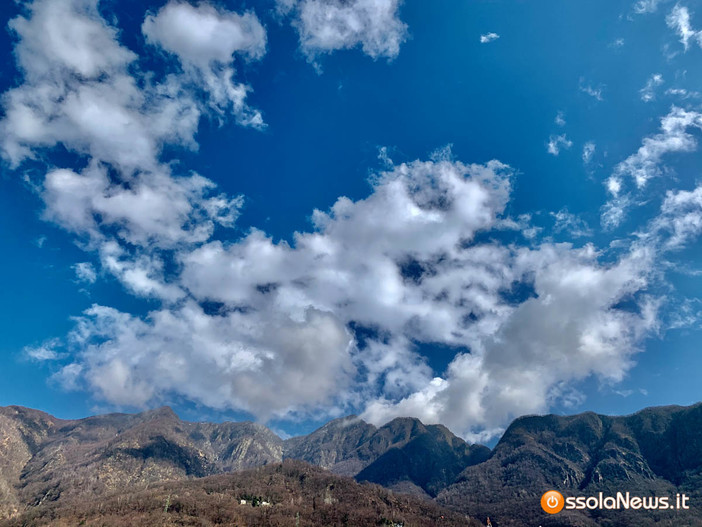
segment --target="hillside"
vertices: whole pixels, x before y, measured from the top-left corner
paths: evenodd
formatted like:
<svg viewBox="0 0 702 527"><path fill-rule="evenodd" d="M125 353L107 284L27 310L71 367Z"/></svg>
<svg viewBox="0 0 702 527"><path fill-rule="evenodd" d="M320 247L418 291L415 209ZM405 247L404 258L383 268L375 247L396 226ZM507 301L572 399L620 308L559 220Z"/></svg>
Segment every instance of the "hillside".
<svg viewBox="0 0 702 527"><path fill-rule="evenodd" d="M0 408L0 498L0 518L13 516L23 509L62 499L72 499L85 494L102 495L124 489L141 489L162 481L177 481L237 471L290 459L299 459L342 475L357 476L359 480L379 483L419 495L433 495L452 481L466 465L486 457L487 449L481 446L471 447L443 427L425 426L416 419L397 419L379 429L353 416L335 420L309 435L284 441L264 426L250 422L232 423L198 423L182 421L167 407L136 414L110 414L77 420L60 420L39 411L18 407Z"/></svg>
<svg viewBox="0 0 702 527"><path fill-rule="evenodd" d="M540 497L546 489L557 489L566 496L591 496L601 491L610 496L619 491L646 496L675 496L679 491L690 495L693 504L702 498L702 404L689 407L667 407L649 408L630 416L614 417L588 413L572 416L530 416L515 420L502 437L486 462L465 469L454 484L442 491L437 498L438 503L479 516L486 515L502 520L501 525L522 525L526 522L537 521L542 525L602 526L607 525L702 525L702 515L698 506L681 512L613 511L600 514L563 512L553 517L544 514L539 505Z"/></svg>
<svg viewBox="0 0 702 527"><path fill-rule="evenodd" d="M34 506L63 497L68 498L88 493L99 495L123 488L141 488L155 482L198 477L258 466L282 460L282 440L265 427L251 423L189 423L181 421L168 407L133 415L111 414L72 421L59 420L40 412L19 407L0 408L0 438L9 438L0 443L0 488L5 496L0 505L0 518L15 514L23 505Z"/></svg>
<svg viewBox="0 0 702 527"><path fill-rule="evenodd" d="M649 408L629 416L616 417L587 413L571 416L525 416L514 421L492 451L481 445L469 445L441 425L425 425L414 418L398 418L378 428L354 416L334 420L309 435L283 440L262 425L251 423L197 423L181 421L168 407L137 414L111 414L78 420L61 420L39 411L20 407L0 408L0 519L17 520L77 517L97 522L101 514L120 516L130 512L124 501L134 505L135 522L154 518L169 492L186 504L192 495L201 503L210 503L208 484L228 481L237 490L218 494L218 508L230 515L244 514L239 507L229 510L231 496L240 492L273 499L284 516L293 510L282 507L288 498L295 506L312 499L313 518L320 498L303 485L285 479L275 467L287 467L300 477L309 472L319 478L331 478L355 489L348 477L382 485L389 490L383 496L415 495L411 504L430 503L476 518L492 517L494 527L518 526L523 524L589 526L702 525L702 514L696 505L702 498L702 403L694 406ZM673 496L682 492L690 496L692 507L689 511L565 511L550 517L540 509L539 498L548 489L557 489L567 496L615 495L618 490L641 496ZM205 511L181 504L171 511L186 515L159 517L158 524L191 521ZM271 493L254 475L282 478L292 494L285 499ZM246 511L246 526L256 519Z"/></svg>
<svg viewBox="0 0 702 527"><path fill-rule="evenodd" d="M289 460L264 467L227 475L158 484L146 489L109 494L99 499L76 498L42 505L12 520L0 521L1 527L40 526L65 527L79 525L89 527L123 527L245 525L249 527L266 526L298 526L303 527L334 526L398 526L431 527L438 525L449 527L476 527L481 524L461 514L449 511L433 503L409 496L395 494L376 485L359 484L350 478L335 475L302 462Z"/></svg>

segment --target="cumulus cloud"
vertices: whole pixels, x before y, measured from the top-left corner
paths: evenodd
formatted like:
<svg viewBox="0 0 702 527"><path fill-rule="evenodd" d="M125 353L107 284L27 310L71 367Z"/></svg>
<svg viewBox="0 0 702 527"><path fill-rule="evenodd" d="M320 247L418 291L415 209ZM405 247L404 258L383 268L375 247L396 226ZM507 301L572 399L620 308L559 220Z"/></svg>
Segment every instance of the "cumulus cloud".
<svg viewBox="0 0 702 527"><path fill-rule="evenodd" d="M653 74L647 81L645 86L640 91L641 100L645 102L650 102L654 100L656 96L655 92L657 87L661 86L664 82L661 74Z"/></svg>
<svg viewBox="0 0 702 527"><path fill-rule="evenodd" d="M40 158L58 144L88 160L83 169L50 168L41 183L32 183L45 202L44 217L77 234L100 253L103 267L125 281L130 288L145 291L168 290L172 299L181 296L175 287L165 285L155 278L164 264L162 256L153 254L153 250L171 250L179 244L201 242L211 235L216 225L232 227L242 200L215 194L213 182L196 174L174 176L171 166L162 162L160 158L164 144L193 149L197 146L194 137L203 110L181 75L167 75L161 83L155 83L150 76L135 77L129 70L138 57L119 43L117 31L100 16L95 0L37 0L28 6L28 14L11 20L10 26L19 39L15 51L23 82L3 95L5 117L0 123L0 144L3 156L14 168L27 159Z"/></svg>
<svg viewBox="0 0 702 527"><path fill-rule="evenodd" d="M174 393L213 407L245 409L263 419L312 411L339 413L352 408L365 409L364 418L379 423L399 415L415 415L429 422L443 422L464 435L498 430L514 414L545 410L553 401L571 399L568 383L593 375L615 382L626 374L642 338L656 326L655 304L643 295L652 263L645 249L632 250L613 263L599 263L599 253L591 246L577 249L568 244L544 244L529 248L476 240L476 234L501 228L512 176L510 168L496 161L483 165L465 165L443 155L435 159L397 165L374 178L371 195L359 201L341 197L327 212L314 211L314 231L295 234L293 245L277 242L256 229L237 242L210 241L177 252L182 271L175 281L188 300L166 305L142 318L97 305L85 313L71 337L72 359L57 376L69 386L82 387L113 403L139 406L166 399ZM458 352L444 375L437 378L414 343L452 345ZM584 226L564 210L557 218L566 229ZM525 297L514 297L510 291L525 287L534 291ZM563 366L547 372L552 360ZM619 306L626 298L635 308Z"/></svg>
<svg viewBox="0 0 702 527"><path fill-rule="evenodd" d="M547 144L547 152L552 155L558 156L562 148L563 149L571 149L573 142L567 138L566 134L561 134L559 135L551 135Z"/></svg>
<svg viewBox="0 0 702 527"><path fill-rule="evenodd" d="M144 320L108 307L95 305L84 313L69 338L79 351L66 369L80 373L69 377L74 387L79 383L110 403L141 407L173 392L214 408L235 408L249 411L263 419L309 404L330 403L333 396L348 385L351 368L350 348L351 336L334 315L309 308L299 322L284 316L269 317L262 325L261 316L240 311L209 315L195 302L189 301L178 308L154 311Z"/></svg>
<svg viewBox="0 0 702 527"><path fill-rule="evenodd" d="M459 162L446 149L427 159L395 164L385 156L386 169L372 177L370 193L363 199L338 198L329 208L313 211L311 229L294 234L289 244L256 229L217 240L217 227L233 227L243 201L219 192L213 182L194 173L182 173L162 159L163 145L196 149L195 134L200 118L208 113L193 90L204 88L216 102L206 78L234 67L232 56L260 57L266 42L252 14L237 15L209 7L172 3L148 17L143 29L149 41L178 57L183 70L157 81L131 73L136 56L119 43L117 32L99 16L95 1L36 0L28 16L13 20L23 81L5 95L1 137L4 157L16 167L28 158L49 158L56 144L79 156L82 164L62 169L49 162L38 192L45 204L44 218L75 234L100 263L100 272L115 275L130 293L152 299L150 313L141 316L97 304L84 312L64 342L26 352L37 360L62 360L54 379L68 389L82 389L111 404L141 407L182 397L211 407L250 411L260 421L282 416L358 412L378 423L402 414L446 424L467 437L489 437L515 415L544 410L557 401L567 405L578 399L573 384L590 376L616 383L626 375L645 336L658 328L657 301L647 293L660 242L642 237L636 244L603 254L593 246L542 242L526 215L513 220L507 214L514 171L498 160L479 165ZM360 45L372 57L395 57L407 29L397 17L397 1L287 1L297 22L303 48L310 55ZM688 128L699 127L697 114L674 109L661 135L643 141L645 149L622 164L609 190L618 195L637 167L656 165L663 153L695 147ZM661 214L686 221L653 230L678 246L695 234L696 197L671 193ZM421 349L436 344L456 351L446 371L436 371ZM558 229L587 231L587 226L564 210L553 215ZM90 281L99 271L78 263L75 271ZM573 144L564 135L553 137L556 152ZM65 26L52 27L56 16Z"/></svg>
<svg viewBox="0 0 702 527"><path fill-rule="evenodd" d="M392 59L398 56L401 44L407 39L407 26L399 18L400 0L277 0L279 10L293 13L294 19L293 23L298 30L301 49L312 62L321 54L360 46L364 53L375 59L382 58Z"/></svg>
<svg viewBox="0 0 702 527"><path fill-rule="evenodd" d="M185 72L192 81L202 86L209 95L212 105L222 113L230 107L241 124L259 127L264 125L260 112L248 108L245 99L250 88L244 84L233 82L234 73L233 63L235 54L250 59L260 59L266 52L266 32L255 14L251 12L240 14L217 9L206 3L195 7L185 2L171 1L154 14L146 17L142 26L142 30L148 42L177 56Z"/></svg>
<svg viewBox="0 0 702 527"><path fill-rule="evenodd" d="M167 304L143 319L99 305L86 312L70 339L74 361L65 366L68 385L85 387L101 398L116 404L145 405L175 393L211 406L244 409L262 418L323 408L340 408L379 390L396 398L421 388L432 373L412 344L415 340L463 345L490 331L508 307L499 294L511 281L501 259L509 249L487 246L467 247L477 232L496 226L508 199L511 169L497 162L474 166L439 160L399 165L375 178L371 196L356 202L341 197L328 212L314 212L315 231L295 235L295 246L275 242L257 229L236 243L209 242L177 251L182 272L172 284L188 294L179 302L157 287L150 292ZM146 263L162 284L164 271ZM125 263L140 264L132 257ZM220 372L213 383L213 370Z"/></svg>
<svg viewBox="0 0 702 527"><path fill-rule="evenodd" d="M91 156L113 164L126 172L156 167L159 148L165 142L193 145L199 111L195 103L173 83L140 89L127 68L137 57L117 42L115 30L100 17L96 6L97 0L75 0L67 2L52 0L38 0L29 6L30 14L28 18L21 16L11 20L9 26L20 39L16 49L18 64L24 75L24 84L4 94L5 117L0 128L3 155L14 166L29 157L34 157L36 148L50 148L60 143L70 150Z"/></svg>
<svg viewBox="0 0 702 527"><path fill-rule="evenodd" d="M651 256L644 251L633 251L615 264L607 266L597 263L596 253L590 245L578 251L567 245L546 245L535 251L520 251L515 256L515 266L532 274L535 295L512 309L495 331L476 344L472 353L458 354L449 367L446 378L435 378L423 389L397 402L380 399L369 405L363 417L378 423L405 413L418 416L428 422L441 422L465 434L467 423L480 423L487 430L497 429L515 415L541 412L563 395L563 384L595 374L605 380L620 381L631 366L637 343L642 336L656 327L656 303L642 298L636 311L628 311L615 307L621 300L632 297L646 285Z"/></svg>
<svg viewBox="0 0 702 527"><path fill-rule="evenodd" d="M182 243L192 243L209 239L216 224L228 227L233 225L241 205L241 198L227 198L222 195L211 196L214 185L210 180L198 175L174 177L160 170L152 173L140 174L130 178L129 185L116 185L110 179L107 167L93 162L80 173L67 169L55 169L46 174L42 196L46 205L45 217L78 234L84 234L94 239L102 238L102 228L114 227L116 237L132 245L147 247L172 248Z"/></svg>
<svg viewBox="0 0 702 527"><path fill-rule="evenodd" d="M484 34L480 36L480 43L487 43L491 42L500 38L500 35L496 33L492 32L489 33L485 34Z"/></svg>

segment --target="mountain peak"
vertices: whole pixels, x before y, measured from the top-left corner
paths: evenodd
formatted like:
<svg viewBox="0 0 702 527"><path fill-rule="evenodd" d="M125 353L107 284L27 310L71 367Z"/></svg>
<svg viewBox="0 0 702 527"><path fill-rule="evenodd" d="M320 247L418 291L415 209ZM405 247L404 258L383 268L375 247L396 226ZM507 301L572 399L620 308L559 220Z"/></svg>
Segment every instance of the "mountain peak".
<svg viewBox="0 0 702 527"><path fill-rule="evenodd" d="M157 408L147 410L136 415L139 417L146 419L171 419L180 420L177 415L170 406L162 406Z"/></svg>

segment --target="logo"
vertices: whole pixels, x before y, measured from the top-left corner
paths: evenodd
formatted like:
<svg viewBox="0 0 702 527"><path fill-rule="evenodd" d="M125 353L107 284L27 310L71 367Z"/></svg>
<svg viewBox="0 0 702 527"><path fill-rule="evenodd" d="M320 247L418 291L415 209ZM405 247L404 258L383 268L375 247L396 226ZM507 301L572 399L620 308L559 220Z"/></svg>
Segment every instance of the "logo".
<svg viewBox="0 0 702 527"><path fill-rule="evenodd" d="M559 512L563 509L565 502L562 494L555 490L551 490L544 493L541 499L541 505L544 511L549 514L555 514Z"/></svg>

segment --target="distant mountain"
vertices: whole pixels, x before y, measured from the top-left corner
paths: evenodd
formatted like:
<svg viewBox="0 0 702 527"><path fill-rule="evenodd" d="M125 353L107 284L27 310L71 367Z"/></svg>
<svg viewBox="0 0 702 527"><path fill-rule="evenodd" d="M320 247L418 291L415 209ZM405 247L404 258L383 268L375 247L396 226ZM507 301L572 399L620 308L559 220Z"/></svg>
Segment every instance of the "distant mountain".
<svg viewBox="0 0 702 527"><path fill-rule="evenodd" d="M366 423L355 416L334 420L307 436L289 439L285 442L284 456L305 461L328 469L338 474L355 476L358 481L367 481L380 484L399 491L432 497L440 490L453 482L456 477L466 466L485 460L490 452L488 448L480 445L470 446L441 425L424 425L416 418L398 418L379 428Z"/></svg>
<svg viewBox="0 0 702 527"><path fill-rule="evenodd" d="M650 408L630 416L614 417L587 413L566 417L552 415L524 417L513 421L486 462L465 468L454 484L439 493L437 502L463 512L496 518L502 526L526 524L584 526L607 525L630 525L640 527L651 525L702 525L702 511L699 507L702 485L702 404L689 407L668 407ZM697 505L686 512L617 511L588 513L562 512L552 517L545 515L539 505L540 496L548 489L557 489L566 496L590 496L602 491L606 495L614 495L619 491L645 496L674 496L679 492L686 492Z"/></svg>
<svg viewBox="0 0 702 527"><path fill-rule="evenodd" d="M490 449L481 445L470 446L441 425L424 425L416 419L403 418L396 419L379 429L377 435L388 438L390 442L384 453L356 475L358 481L370 481L400 491L417 493L434 497L438 492L454 482L461 471L467 467L484 461L490 455Z"/></svg>
<svg viewBox="0 0 702 527"><path fill-rule="evenodd" d="M48 503L30 510L12 520L0 521L1 527L61 527L65 526L106 527L203 526L207 525L284 526L316 527L321 526L376 527L381 526L410 527L480 527L479 522L425 500L393 493L376 485L358 484L351 478L334 475L322 469L297 461L287 461L232 474L160 483L138 490L127 489L95 498L89 495Z"/></svg>
<svg viewBox="0 0 702 527"><path fill-rule="evenodd" d="M442 426L425 426L416 419L397 419L379 429L354 416L334 420L309 435L283 441L266 427L253 423L197 423L181 421L171 409L166 407L133 415L111 414L76 420L59 420L45 413L20 407L0 408L0 518L14 515L25 506L32 507L65 498L72 499L81 494L101 495L121 489L140 489L158 482L196 478L266 465L288 459L298 459L342 475L355 476L360 480L382 484L394 489L425 496L434 494L450 483L463 468L485 457L488 450L484 447L470 447Z"/></svg>
<svg viewBox="0 0 702 527"><path fill-rule="evenodd" d="M284 446L284 457L301 460L324 468L341 475L354 476L381 454L384 450L369 446L359 451L361 445L367 445L369 441L377 431L376 427L365 422L356 416L347 417L333 420L307 436L294 437L285 441Z"/></svg>
<svg viewBox="0 0 702 527"><path fill-rule="evenodd" d="M0 518L15 514L23 504L31 506L84 493L101 494L123 488L140 488L156 482L204 476L255 467L282 460L283 441L264 426L248 422L215 424L182 422L168 407L133 415L111 414L78 420L59 420L39 411L18 407L0 408Z"/></svg>
<svg viewBox="0 0 702 527"><path fill-rule="evenodd" d="M18 407L0 408L0 518L27 517L67 505L76 506L88 497L118 508L109 496L129 495L140 503L151 503L150 489L168 484L179 492L200 492L197 481L204 477L269 465L278 467L282 460L296 459L345 476L382 485L395 491L433 499L442 506L474 518L492 517L494 527L525 525L559 526L595 526L702 525L702 406L650 408L629 416L615 417L588 413L572 416L528 416L514 420L492 452L482 445L469 445L441 425L425 425L415 418L398 418L378 428L354 416L334 420L308 435L283 441L263 425L251 423L195 423L181 421L168 407L133 415L112 414L77 420L61 420L35 410ZM546 515L538 505L542 493L553 488L568 496L614 495L618 490L642 496L670 496L686 492L693 506L689 511L565 511L553 516ZM94 513L92 501L85 508L86 517Z"/></svg>

